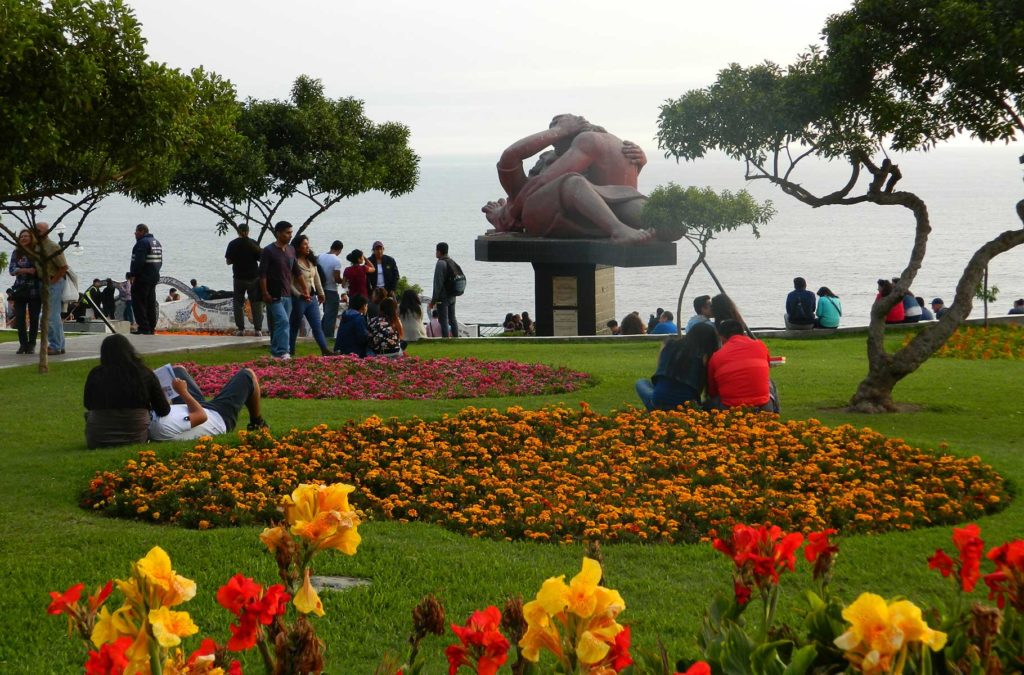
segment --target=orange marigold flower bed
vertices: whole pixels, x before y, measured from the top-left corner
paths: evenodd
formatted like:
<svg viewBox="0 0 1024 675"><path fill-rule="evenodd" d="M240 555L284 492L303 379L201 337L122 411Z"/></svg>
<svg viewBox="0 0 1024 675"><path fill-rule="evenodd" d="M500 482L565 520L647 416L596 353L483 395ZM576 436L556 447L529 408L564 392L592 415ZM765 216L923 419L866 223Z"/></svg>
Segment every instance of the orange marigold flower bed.
<svg viewBox="0 0 1024 675"><path fill-rule="evenodd" d="M981 326L960 326L943 346L934 355L939 357L978 360L1006 359L1015 360L1024 359L1024 325L1012 324L999 324L985 328ZM910 342L913 336L909 334L904 340L904 345Z"/></svg>
<svg viewBox="0 0 1024 675"><path fill-rule="evenodd" d="M964 458L918 449L869 429L845 425L830 429L816 420L782 421L769 414L693 411L658 413L627 409L606 416L584 407L580 410L552 406L541 410L468 408L439 420L370 418L334 429L324 426L292 431L277 439L265 433L244 435L236 446L205 439L178 457L161 459L148 449L116 471L98 472L82 496L82 506L118 516L201 527L268 522L278 518L279 499L302 482L343 482L355 485L354 505L372 517L434 523L470 536L515 540L564 541L578 540L688 542L704 540L739 523L770 522L788 530L839 529L845 533L884 531L962 522L1004 508L1011 498L1001 477L976 457Z"/></svg>

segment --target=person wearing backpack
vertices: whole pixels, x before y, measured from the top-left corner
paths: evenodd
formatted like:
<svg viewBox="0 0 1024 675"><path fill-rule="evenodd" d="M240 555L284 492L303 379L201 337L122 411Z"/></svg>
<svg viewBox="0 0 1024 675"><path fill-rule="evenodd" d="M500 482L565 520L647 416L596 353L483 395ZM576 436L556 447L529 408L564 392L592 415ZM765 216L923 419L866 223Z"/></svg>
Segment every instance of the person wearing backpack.
<svg viewBox="0 0 1024 675"><path fill-rule="evenodd" d="M460 267L448 255L449 245L445 242L438 242L435 253L437 260L434 273L430 309L437 308L442 337L459 337L459 331L455 311L456 298L464 292L465 286L465 277Z"/></svg>

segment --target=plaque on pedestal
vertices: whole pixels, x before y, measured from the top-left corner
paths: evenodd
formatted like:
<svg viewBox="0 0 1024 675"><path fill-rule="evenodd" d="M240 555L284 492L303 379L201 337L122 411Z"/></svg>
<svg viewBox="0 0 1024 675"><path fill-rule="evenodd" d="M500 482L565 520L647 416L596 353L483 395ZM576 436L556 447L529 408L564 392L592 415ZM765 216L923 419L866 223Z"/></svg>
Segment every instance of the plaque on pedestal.
<svg viewBox="0 0 1024 675"><path fill-rule="evenodd" d="M540 336L565 335L595 335L615 314L614 289L614 267L633 267L676 265L676 243L654 241L642 244L623 244L607 240L539 238L516 233L490 233L476 238L475 256L478 261L507 262L531 262L535 273L536 333Z"/></svg>

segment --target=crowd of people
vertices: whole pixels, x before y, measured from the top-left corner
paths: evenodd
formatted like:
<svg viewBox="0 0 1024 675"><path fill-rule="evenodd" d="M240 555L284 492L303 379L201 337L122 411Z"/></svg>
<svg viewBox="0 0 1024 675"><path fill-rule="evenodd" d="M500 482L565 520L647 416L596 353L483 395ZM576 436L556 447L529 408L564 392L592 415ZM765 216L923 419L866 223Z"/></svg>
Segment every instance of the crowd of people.
<svg viewBox="0 0 1024 675"><path fill-rule="evenodd" d="M510 312L506 314L502 326L503 330L507 333L529 336L535 335L535 328L533 320L530 318L528 310L517 314Z"/></svg>
<svg viewBox="0 0 1024 675"><path fill-rule="evenodd" d="M695 315L691 320L684 336L671 338L665 342L659 355L655 372L650 379L639 379L636 384L637 395L649 410L671 410L679 406L690 405L713 409L740 407L779 412L779 403L776 389L769 376L770 361L767 346L752 336L734 303L726 294L713 297L701 296L694 300ZM667 321L658 320L656 326L672 321L671 315Z"/></svg>

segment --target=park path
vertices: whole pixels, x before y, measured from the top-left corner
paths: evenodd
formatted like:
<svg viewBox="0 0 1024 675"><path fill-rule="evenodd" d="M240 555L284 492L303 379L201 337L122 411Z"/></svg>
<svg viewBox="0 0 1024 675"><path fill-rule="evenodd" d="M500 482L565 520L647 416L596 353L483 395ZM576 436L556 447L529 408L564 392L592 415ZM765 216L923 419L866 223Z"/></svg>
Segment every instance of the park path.
<svg viewBox="0 0 1024 675"><path fill-rule="evenodd" d="M269 344L269 337L251 337L188 335L129 335L128 338L139 353L144 356L163 353L180 352L188 352L236 346L249 346L262 343ZM97 360L99 356L100 344L107 334L99 333L67 335L65 355L49 356L49 363L57 368L63 362L90 360ZM34 366L38 364L38 352L33 355L16 354L20 344L16 341L0 342L0 369L29 365ZM43 349L46 343L43 339Z"/></svg>

